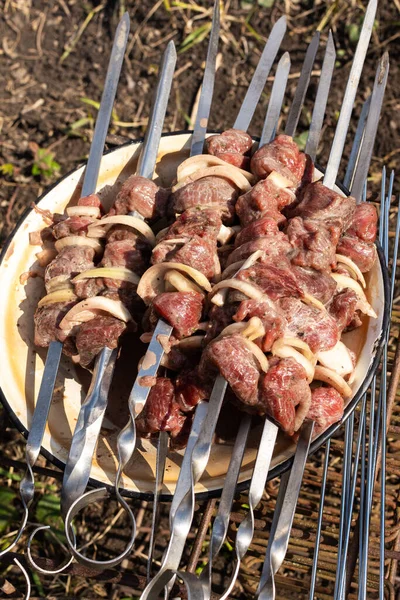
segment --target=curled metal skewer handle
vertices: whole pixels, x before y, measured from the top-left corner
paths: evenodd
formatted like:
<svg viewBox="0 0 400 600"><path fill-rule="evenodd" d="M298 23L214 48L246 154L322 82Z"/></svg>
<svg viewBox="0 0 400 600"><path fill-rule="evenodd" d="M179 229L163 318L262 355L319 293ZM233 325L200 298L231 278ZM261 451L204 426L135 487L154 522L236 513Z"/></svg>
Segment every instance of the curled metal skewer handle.
<svg viewBox="0 0 400 600"><path fill-rule="evenodd" d="M27 468L20 484L20 495L23 507L24 514L18 531L12 543L4 550L0 552L0 557L13 549L20 539L25 529L27 523L29 512L29 508L32 502L34 495L34 478L33 467L39 455L47 421L57 375L62 349L62 344L57 341L50 343L50 345L42 379L29 433L26 446L25 453Z"/></svg>
<svg viewBox="0 0 400 600"><path fill-rule="evenodd" d="M251 425L251 415L245 414L242 419L235 441L219 505L217 514L214 520L211 534L208 564L203 570L199 578L203 588L205 600L210 600L212 588L212 572L213 562L218 555L223 545L228 531L230 515L244 454ZM191 587L189 586L188 600L194 600Z"/></svg>
<svg viewBox="0 0 400 600"><path fill-rule="evenodd" d="M106 137L108 129L120 74L122 66L130 28L129 16L127 12L122 17L117 27L107 71L103 93L88 160L84 175L82 195L89 195L95 191ZM48 406L47 413L44 408L38 411L39 399L35 411L31 431L39 451L48 417L48 411L51 403L54 387L50 382L56 378L63 345L59 342L51 342L47 356L44 374L40 390L39 398L43 390L42 406ZM53 572L43 569L35 564L30 551L30 547L34 536L38 529L36 529L29 538L28 545L28 559L32 567L45 574L59 573L72 563L72 558L62 567ZM33 487L32 458L36 461L35 453L30 450L30 454L27 459L29 474L25 492L33 495ZM24 488L24 479L20 485ZM46 384L45 375L49 380ZM27 520L27 509L25 517Z"/></svg>
<svg viewBox="0 0 400 600"><path fill-rule="evenodd" d="M102 561L93 560L83 555L77 550L73 535L72 524L74 518L80 510L92 503L108 498L109 494L106 488L90 491L84 494L90 472L95 446L91 447L91 454L85 450L81 444L78 452L72 454L72 463L74 472L78 473L78 466L82 472L79 478L79 494L76 486L73 496L67 488L64 495L69 497L62 505L63 511L66 515L65 524L67 541L71 552L79 562L89 567L102 569L115 566L121 562L131 551L136 535L136 521L131 508L121 495L120 488L122 473L133 454L136 444L136 430L134 420L143 407L150 389L139 385L141 380L137 380L129 399L129 407L130 417L128 423L118 436L117 440L118 466L115 483L115 494L120 505L127 514L130 522L130 536L123 552L111 559ZM142 176L151 177L154 172L162 130L176 62L175 44L171 41L168 45L163 57L161 68L151 112L148 128L138 165L138 173ZM104 386L107 376L105 371L97 373L96 368L92 382L97 379L100 386ZM101 399L98 395L93 404L92 409L100 410ZM90 425L87 414L82 429L86 431L85 436L89 430ZM104 348L98 358L100 364L107 354L108 348ZM108 388L104 398L102 420L108 401ZM108 364L114 367L116 359L116 350ZM134 394L136 383L140 391L137 403ZM97 441L100 429L94 433L93 440ZM151 372L151 365L146 375L157 374ZM75 484L71 480L68 489Z"/></svg>
<svg viewBox="0 0 400 600"><path fill-rule="evenodd" d="M226 590L221 596L220 600L224 600L228 598L236 582L242 560L250 546L254 533L254 511L261 499L263 494L278 431L278 427L273 423L267 419L265 422L249 489L248 500L249 509L247 514L239 526L236 533L235 548L235 563L231 580Z"/></svg>
<svg viewBox="0 0 400 600"><path fill-rule="evenodd" d="M284 475L281 480L282 492L279 489L279 505L275 510L278 515L275 531L271 530L270 539L262 573L257 596L261 600L272 600L275 596L275 589L274 574L277 572L283 561L287 550L293 520L303 476L305 464L307 459L309 448L314 425L314 421L306 421L303 425L300 432L300 437L298 441L294 461L289 475Z"/></svg>
<svg viewBox="0 0 400 600"><path fill-rule="evenodd" d="M164 587L170 582L178 568L193 518L195 499L194 488L206 468L211 448L213 436L227 386L227 382L219 375L215 382L209 403L202 402L197 406L193 426L196 431L201 423L200 433L193 447L189 460L182 467L177 487L177 491L181 497L180 503L176 506L175 511L170 520L171 532L171 538L159 571L142 593L141 600L156 599Z"/></svg>

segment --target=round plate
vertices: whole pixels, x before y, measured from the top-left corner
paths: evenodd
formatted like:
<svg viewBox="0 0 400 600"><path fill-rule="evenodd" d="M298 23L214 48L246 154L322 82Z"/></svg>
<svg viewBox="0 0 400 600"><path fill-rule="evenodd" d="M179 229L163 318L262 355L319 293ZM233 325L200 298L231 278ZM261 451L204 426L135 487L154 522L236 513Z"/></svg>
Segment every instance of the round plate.
<svg viewBox="0 0 400 600"><path fill-rule="evenodd" d="M38 301L44 292L42 273L35 256L41 247L29 245L29 233L45 227L41 214L31 209L24 215L3 249L0 260L0 349L2 360L0 375L1 399L19 430L26 436L31 422L35 400L42 376L46 351L37 351L33 344L34 329L33 316ZM375 320L366 318L362 327L342 337L343 341L356 352L357 356L352 398L347 404L343 420L348 417L367 388L377 366L389 321L388 298L389 282L382 254L378 249L379 258L367 279L367 296L378 316ZM133 336L123 347L117 366L109 403L91 472L91 484L113 486L116 470L116 439L119 431L128 419L127 401L134 379L137 362L146 349ZM51 461L63 468L67 459L72 434L81 404L89 387L90 373L74 366L68 358L63 357L61 363L42 448L43 454ZM141 142L127 144L105 154L102 161L97 192L107 210L124 180L135 171ZM156 446L154 441L140 439L138 449L124 476L123 488L126 495L146 497L153 494L156 459ZM161 141L155 178L162 186L169 186L174 178L178 164L189 155L190 132L165 135ZM38 201L39 209L63 213L66 206L76 204L80 196L84 166L67 175L45 192ZM232 442L214 444L206 471L196 487L196 493L202 495L217 495L221 491L231 455ZM269 476L274 476L290 466L295 446L286 436L279 434ZM251 478L261 426L252 430L243 461L239 482L242 487ZM164 480L163 498L169 497L174 491L184 450L169 453ZM341 424L337 423L312 441L311 451L315 451ZM20 276L29 271L32 275L22 284Z"/></svg>

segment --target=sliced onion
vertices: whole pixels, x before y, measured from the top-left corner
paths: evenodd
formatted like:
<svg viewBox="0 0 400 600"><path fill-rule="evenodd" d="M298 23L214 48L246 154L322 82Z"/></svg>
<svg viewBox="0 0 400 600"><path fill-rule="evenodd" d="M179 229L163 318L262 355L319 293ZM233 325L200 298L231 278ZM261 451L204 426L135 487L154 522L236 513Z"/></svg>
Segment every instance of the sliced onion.
<svg viewBox="0 0 400 600"><path fill-rule="evenodd" d="M60 329L70 331L74 326L92 319L99 313L105 312L110 314L121 321L127 322L132 321L132 317L127 309L121 301L113 300L109 298L101 296L96 296L84 300L78 303L70 309L59 324Z"/></svg>
<svg viewBox="0 0 400 600"><path fill-rule="evenodd" d="M128 282L136 285L140 282L140 277L130 270L126 268L120 267L99 267L84 271L72 279L72 283L76 283L76 282L84 279L101 278L115 279L115 280Z"/></svg>
<svg viewBox="0 0 400 600"><path fill-rule="evenodd" d="M172 193L187 185L202 178L213 176L222 177L230 181L244 193L250 190L252 186L251 185L248 178L242 174L238 168L224 162L224 166L216 166L198 170L191 175L181 180L172 188Z"/></svg>
<svg viewBox="0 0 400 600"><path fill-rule="evenodd" d="M48 293L63 289L73 289L71 284L69 275L63 274L65 275L60 275L52 278L46 282L46 289Z"/></svg>
<svg viewBox="0 0 400 600"><path fill-rule="evenodd" d="M352 391L350 387L345 380L341 376L331 369L321 366L317 365L315 368L314 379L325 382L333 387L345 398L350 398L352 395Z"/></svg>
<svg viewBox="0 0 400 600"><path fill-rule="evenodd" d="M304 369L306 373L308 383L311 383L314 377L314 373L315 369L314 365L302 354L297 350L291 346L285 345L280 345L279 343L275 342L272 347L271 351L273 355L277 356L280 358L292 358L298 362Z"/></svg>
<svg viewBox="0 0 400 600"><path fill-rule="evenodd" d="M172 348L178 347L183 350L187 351L200 349L203 347L204 339L204 335L195 335L188 337L178 341Z"/></svg>
<svg viewBox="0 0 400 600"><path fill-rule="evenodd" d="M348 375L354 371L354 367L351 355L349 350L342 341L338 341L334 347L326 351L321 351L316 354L316 358L322 365L331 369L341 376Z"/></svg>
<svg viewBox="0 0 400 600"><path fill-rule="evenodd" d="M252 341L243 336L243 342L252 353L258 362L260 367L263 372L267 372L269 368L269 364L267 358L260 348Z"/></svg>
<svg viewBox="0 0 400 600"><path fill-rule="evenodd" d="M336 281L337 285L337 291L339 292L346 288L352 289L358 296L359 300L355 308L358 309L365 314L374 318L377 318L377 315L369 303L363 290L359 283L350 277L342 274L335 273L331 273L331 277Z"/></svg>
<svg viewBox="0 0 400 600"><path fill-rule="evenodd" d="M291 346L301 351L306 358L307 358L314 366L316 362L316 358L314 354L311 350L308 344L304 341L297 337L288 336L284 336L276 341L275 344L276 348L283 346Z"/></svg>
<svg viewBox="0 0 400 600"><path fill-rule="evenodd" d="M155 246L156 242L156 239L154 234L150 227L141 219L133 216L127 215L116 215L112 216L106 217L88 226L88 235L99 227L108 226L107 229L112 226L118 224L129 226L142 234L149 241L152 246Z"/></svg>
<svg viewBox="0 0 400 600"><path fill-rule="evenodd" d="M177 180L178 182L191 176L198 171L217 166L222 166L224 167L228 164L224 160L212 155L199 155L188 158L179 165L177 171ZM255 183L255 177L249 172L233 165L230 165L246 178L250 183Z"/></svg>
<svg viewBox="0 0 400 600"><path fill-rule="evenodd" d="M243 265L245 261L243 259L242 261L238 261L230 265L222 272L221 279L225 279L231 276L236 276L239 271Z"/></svg>
<svg viewBox="0 0 400 600"><path fill-rule="evenodd" d="M266 332L263 323L259 317L252 317L249 321L231 324L224 328L218 337L224 337L230 335L239 334L247 338L251 341L259 338L264 336Z"/></svg>
<svg viewBox="0 0 400 600"><path fill-rule="evenodd" d="M233 264L226 268L221 277L222 281L230 272L229 269L235 265L238 267L233 277L236 277L240 271L249 268L255 264L259 258L263 257L265 253L261 250L258 250L253 253L244 261L239 261ZM211 297L211 302L218 306L223 306L225 302L226 298L227 290L223 289Z"/></svg>
<svg viewBox="0 0 400 600"><path fill-rule="evenodd" d="M53 291L42 298L38 303L38 307L41 307L50 304L56 303L63 302L67 303L72 301L77 300L77 297L71 289L63 289L61 290Z"/></svg>
<svg viewBox="0 0 400 600"><path fill-rule="evenodd" d="M180 292L188 292L192 291L197 292L202 294L203 292L201 288L187 278L181 273L177 270L171 269L165 275L164 280L170 284L173 288Z"/></svg>
<svg viewBox="0 0 400 600"><path fill-rule="evenodd" d="M75 206L66 208L66 212L69 217L77 216L88 217L92 217L96 219L100 217L100 207L79 205Z"/></svg>
<svg viewBox="0 0 400 600"><path fill-rule="evenodd" d="M138 295L148 304L160 293L164 292L165 281L164 281L166 273L171 269L177 270L186 274L201 288L208 292L212 291L210 283L203 273L189 266L182 263L169 262L165 262L154 265L147 270L142 276L137 289Z"/></svg>
<svg viewBox="0 0 400 600"><path fill-rule="evenodd" d="M267 179L271 181L276 187L282 189L293 188L293 182L276 171L272 171L268 176ZM295 197L295 194L292 190L293 197ZM291 190L286 190L290 193Z"/></svg>
<svg viewBox="0 0 400 600"><path fill-rule="evenodd" d="M324 312L328 312L326 308L322 302L312 295L306 292L303 292L301 299L304 303L308 305L313 306Z"/></svg>
<svg viewBox="0 0 400 600"><path fill-rule="evenodd" d="M356 278L361 284L364 289L366 287L366 283L363 275L361 271L354 261L353 261L348 257L340 254L336 254L336 261L345 265L346 265L355 276L355 280Z"/></svg>
<svg viewBox="0 0 400 600"><path fill-rule="evenodd" d="M240 227L236 226L228 227L222 224L219 231L217 238L217 241L224 245L235 235L240 231Z"/></svg>
<svg viewBox="0 0 400 600"><path fill-rule="evenodd" d="M224 302L216 301L214 294L222 289L226 289L231 288L236 290L242 293L252 299L259 300L264 300L268 298L261 290L253 285L243 281L231 278L232 279L223 280L217 283L213 288L212 293L213 297L211 301L218 306L223 306Z"/></svg>
<svg viewBox="0 0 400 600"><path fill-rule="evenodd" d="M40 252L35 254L36 257L40 266L44 267L48 266L53 259L57 256L57 252L55 248L46 248Z"/></svg>
<svg viewBox="0 0 400 600"><path fill-rule="evenodd" d="M162 241L163 236L168 232L169 228L170 227L167 227L160 230L155 237L156 241L156 244L160 243L160 241ZM176 219L179 215L175 215Z"/></svg>
<svg viewBox="0 0 400 600"><path fill-rule="evenodd" d="M64 247L69 246L88 246L94 249L96 253L101 253L103 249L102 245L98 241L89 238L85 236L77 236L71 235L73 236L68 236L60 239L55 242L55 248L59 253Z"/></svg>

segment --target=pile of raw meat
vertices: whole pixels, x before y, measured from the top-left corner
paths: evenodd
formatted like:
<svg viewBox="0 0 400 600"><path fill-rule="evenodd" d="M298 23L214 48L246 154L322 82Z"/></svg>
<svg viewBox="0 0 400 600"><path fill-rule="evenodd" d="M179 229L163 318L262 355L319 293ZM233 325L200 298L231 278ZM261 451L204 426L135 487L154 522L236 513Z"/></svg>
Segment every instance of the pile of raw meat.
<svg viewBox="0 0 400 600"><path fill-rule="evenodd" d="M317 433L341 418L345 399L351 396L351 381L356 358L341 340L342 333L361 326L362 315L376 316L365 295L365 276L376 260L377 215L373 204L359 204L313 180L314 165L289 136L281 135L251 155L253 140L243 131L230 130L207 139L207 154L190 158L179 165L174 186L167 190L140 176L130 176L121 188L110 211L105 216L98 196L84 197L64 215L53 215L48 227L30 238L45 247L37 256L45 267L46 296L40 301L35 314L35 343L43 348L56 339L64 342L64 351L83 366L91 368L95 357L105 345L113 348L122 343L124 334L134 331L148 342L160 316L174 328L172 337L164 342L163 377L154 378L147 403L135 423L141 436L167 430L177 444L185 438L196 403L208 399L218 372L230 383L227 399L245 411L273 418L288 435L294 435L306 417L315 420Z"/></svg>

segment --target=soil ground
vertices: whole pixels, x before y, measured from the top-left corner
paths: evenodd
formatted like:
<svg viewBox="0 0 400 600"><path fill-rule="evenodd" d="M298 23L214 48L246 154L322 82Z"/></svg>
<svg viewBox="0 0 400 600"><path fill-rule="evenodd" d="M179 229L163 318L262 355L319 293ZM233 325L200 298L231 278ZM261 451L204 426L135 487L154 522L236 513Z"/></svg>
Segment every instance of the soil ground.
<svg viewBox="0 0 400 600"><path fill-rule="evenodd" d="M204 28L210 21L211 1L131 0L78 1L73 0L1 0L0 5L0 67L2 79L0 96L0 247L25 209L54 181L87 159L114 31L121 14L127 9L131 19L131 32L108 141L109 147L143 135L147 123L151 93L155 86L159 62L167 42L173 38L179 51L175 78L164 131L190 129L192 111L201 81L208 40ZM232 125L272 25L283 13L288 17L288 31L281 49L289 51L292 65L286 101L286 114L295 89L305 50L316 28L321 29L321 45L306 104L298 127L299 136L308 126L328 31L332 28L337 50L337 62L319 154L320 165L326 162L362 20L364 2L357 0L266 0L250 1L226 0L224 4L220 47L221 59L215 86L210 123L210 129L223 129ZM370 191L378 192L382 164L395 169L400 151L399 48L400 1L381 2L354 111L355 118L372 88L378 59L386 49L390 52L391 66L384 106L372 162ZM136 598L143 580L133 582L126 574L139 564L138 573L144 573L150 512L142 505L142 520L134 563L126 563L122 582L106 582L76 575L65 577L34 576L33 596L55 598ZM5 524L9 517L15 518L14 505L22 470L15 467L24 457L24 443L0 408L0 535L11 531ZM34 520L57 523L59 482L44 475L38 478L38 497L32 515ZM110 523L115 512L115 505L87 513L83 537L92 538L99 528ZM251 125L250 134L260 134L272 83L271 77ZM111 549L100 536L94 543L95 552L105 556L118 550L118 540L113 540ZM345 152L347 157L356 125L354 117ZM47 557L58 556L57 546L48 542ZM7 579L22 587L22 582L15 573L7 573ZM124 538L124 525L121 521L119 537ZM45 468L46 460L40 459L39 464ZM237 596L246 597L237 588ZM159 557L163 541L160 537ZM162 529L168 525L164 519Z"/></svg>

